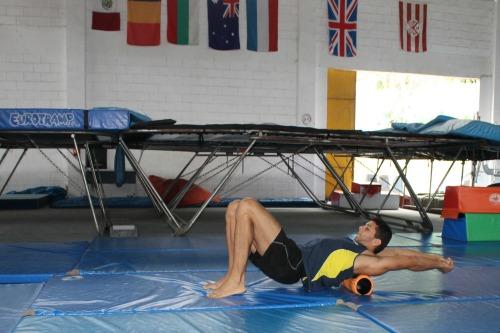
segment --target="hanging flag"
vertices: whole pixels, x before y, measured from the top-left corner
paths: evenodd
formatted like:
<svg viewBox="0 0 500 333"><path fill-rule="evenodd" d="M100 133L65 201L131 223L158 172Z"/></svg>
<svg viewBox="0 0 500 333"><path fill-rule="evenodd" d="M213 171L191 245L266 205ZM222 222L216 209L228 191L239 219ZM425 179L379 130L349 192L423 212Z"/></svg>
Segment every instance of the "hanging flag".
<svg viewBox="0 0 500 333"><path fill-rule="evenodd" d="M355 57L357 52L356 46L357 24L357 12L358 0L327 0L328 4L328 18L329 40L329 54L341 57Z"/></svg>
<svg viewBox="0 0 500 333"><path fill-rule="evenodd" d="M127 36L127 42L129 45L148 46L160 45L160 27L161 5L161 0L128 0L128 13Z"/></svg>
<svg viewBox="0 0 500 333"><path fill-rule="evenodd" d="M410 52L414 52L418 53L427 51L427 42L426 38L427 30L427 4L419 3L412 3L399 1L400 42L401 49Z"/></svg>
<svg viewBox="0 0 500 333"><path fill-rule="evenodd" d="M167 11L168 15L167 32L167 39L169 43L184 45L194 45L198 44L199 26L198 24L199 20L199 9L200 5L199 0L167 0Z"/></svg>
<svg viewBox="0 0 500 333"><path fill-rule="evenodd" d="M272 52L278 50L278 0L247 0L246 4L247 12L247 49L254 51Z"/></svg>
<svg viewBox="0 0 500 333"><path fill-rule="evenodd" d="M209 43L209 47L218 50L231 50L240 48L239 33L239 0L207 0L208 6L208 23Z"/></svg>
<svg viewBox="0 0 500 333"><path fill-rule="evenodd" d="M120 14L117 10L116 1L112 0L94 0L94 6L92 14L92 30L115 31L120 31Z"/></svg>

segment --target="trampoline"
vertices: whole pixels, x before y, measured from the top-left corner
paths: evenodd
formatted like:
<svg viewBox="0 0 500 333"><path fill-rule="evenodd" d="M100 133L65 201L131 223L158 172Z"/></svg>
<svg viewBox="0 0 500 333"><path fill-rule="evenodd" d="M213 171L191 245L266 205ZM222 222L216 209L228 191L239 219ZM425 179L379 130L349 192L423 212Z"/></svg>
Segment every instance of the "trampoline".
<svg viewBox="0 0 500 333"><path fill-rule="evenodd" d="M372 179L372 183L384 161L391 161L412 198L420 217L419 221L405 220L391 223L426 233L432 232L432 224L427 213L429 208L422 205L405 174L409 161L415 159L445 160L451 161L450 170L456 161L477 161L497 159L500 152L500 133L498 126L479 122L468 123L458 130L452 119L439 118L424 126L397 126L395 130L368 132L352 130L328 130L305 127L255 124L177 124L171 119L152 121L147 117L130 110L115 108L97 108L89 110L65 109L0 109L0 148L7 149L0 160L0 165L10 148L25 149L0 191L1 194L27 149L38 149L45 157L42 148L76 148L79 165L73 165L82 175L88 202L93 202L79 151L79 145L84 147L91 169L91 180L99 205L104 225L98 221L93 205L89 205L97 232L103 235L113 226L105 210L104 192L94 165L93 148L117 149L115 164L117 178L124 173L125 157L129 161L152 204L177 236L188 233L213 198L220 192L234 172L247 157L256 157L264 160L271 165L264 171L281 166L297 181L318 206L369 217L378 214L384 206L384 201L378 211L369 211L361 207L364 195L358 203L344 182L342 174L338 173L327 158L328 154L349 157L351 164L356 157L372 157L380 160L379 166ZM189 152L193 155L180 171L172 184L183 176L186 170L196 158L203 158L201 166L193 171L185 185L167 205L151 183L131 149ZM350 208L335 206L317 197L307 182L303 180L295 169L295 157L314 156L333 177L343 193ZM211 194L190 219L181 219L175 211L179 203L205 170L218 157L229 159L225 169L219 170L220 179ZM276 163L268 162L269 157L280 159ZM387 197L394 188L395 182Z"/></svg>

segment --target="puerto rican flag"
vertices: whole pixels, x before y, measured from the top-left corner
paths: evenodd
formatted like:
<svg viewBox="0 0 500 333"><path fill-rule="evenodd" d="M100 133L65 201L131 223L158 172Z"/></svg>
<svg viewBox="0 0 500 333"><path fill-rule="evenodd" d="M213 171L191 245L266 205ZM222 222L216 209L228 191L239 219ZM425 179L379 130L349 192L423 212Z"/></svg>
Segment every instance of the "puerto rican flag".
<svg viewBox="0 0 500 333"><path fill-rule="evenodd" d="M328 18L329 40L329 54L341 57L355 57L357 52L356 47L357 21L357 10L358 0L327 0L328 6Z"/></svg>
<svg viewBox="0 0 500 333"><path fill-rule="evenodd" d="M400 41L401 49L410 52L418 53L427 51L427 4L417 3L412 3L399 1Z"/></svg>

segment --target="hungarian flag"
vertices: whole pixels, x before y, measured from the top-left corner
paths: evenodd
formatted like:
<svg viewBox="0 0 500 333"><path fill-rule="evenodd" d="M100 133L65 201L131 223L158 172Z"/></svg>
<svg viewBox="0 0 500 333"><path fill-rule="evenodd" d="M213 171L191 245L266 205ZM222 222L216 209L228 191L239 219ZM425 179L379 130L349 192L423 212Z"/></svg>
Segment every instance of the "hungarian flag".
<svg viewBox="0 0 500 333"><path fill-rule="evenodd" d="M354 57L357 53L357 14L358 0L327 0L328 14L329 44L329 54L341 57Z"/></svg>
<svg viewBox="0 0 500 333"><path fill-rule="evenodd" d="M167 39L169 43L184 45L194 45L198 44L199 31L199 27L198 23L199 19L199 10L200 4L199 0L167 0L167 11L168 15L167 32Z"/></svg>
<svg viewBox="0 0 500 333"><path fill-rule="evenodd" d="M278 0L247 0L247 50L270 52L278 50Z"/></svg>
<svg viewBox="0 0 500 333"><path fill-rule="evenodd" d="M115 31L120 31L120 14L121 13L117 12L116 0L94 0L94 6L92 14L92 30Z"/></svg>
<svg viewBox="0 0 500 333"><path fill-rule="evenodd" d="M160 45L160 28L161 6L161 0L128 0L128 13L127 36L127 42L129 45L148 46Z"/></svg>
<svg viewBox="0 0 500 333"><path fill-rule="evenodd" d="M208 23L209 47L218 50L232 50L240 48L239 31L239 0L207 0L208 6Z"/></svg>
<svg viewBox="0 0 500 333"><path fill-rule="evenodd" d="M400 1L399 2L400 39L401 49L410 52L427 52L427 40L426 36L427 32L427 4L417 3L412 3Z"/></svg>

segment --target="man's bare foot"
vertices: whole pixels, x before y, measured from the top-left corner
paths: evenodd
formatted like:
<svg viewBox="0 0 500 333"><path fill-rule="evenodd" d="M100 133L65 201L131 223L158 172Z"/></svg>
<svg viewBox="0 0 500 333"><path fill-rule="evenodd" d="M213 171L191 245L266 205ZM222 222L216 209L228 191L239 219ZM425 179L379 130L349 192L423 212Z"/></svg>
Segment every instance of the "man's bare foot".
<svg viewBox="0 0 500 333"><path fill-rule="evenodd" d="M209 299L210 298L222 298L230 296L244 293L246 290L244 283L245 282L239 282L231 279L227 279L226 282L217 289L208 294Z"/></svg>
<svg viewBox="0 0 500 333"><path fill-rule="evenodd" d="M443 258L441 263L441 267L439 267L439 270L443 273L447 273L454 269L454 263L452 259L448 257L449 258Z"/></svg>
<svg viewBox="0 0 500 333"><path fill-rule="evenodd" d="M212 282L204 284L203 288L207 290L210 290L217 289L224 284L224 283L227 279L227 275L225 275L217 281L212 283Z"/></svg>

